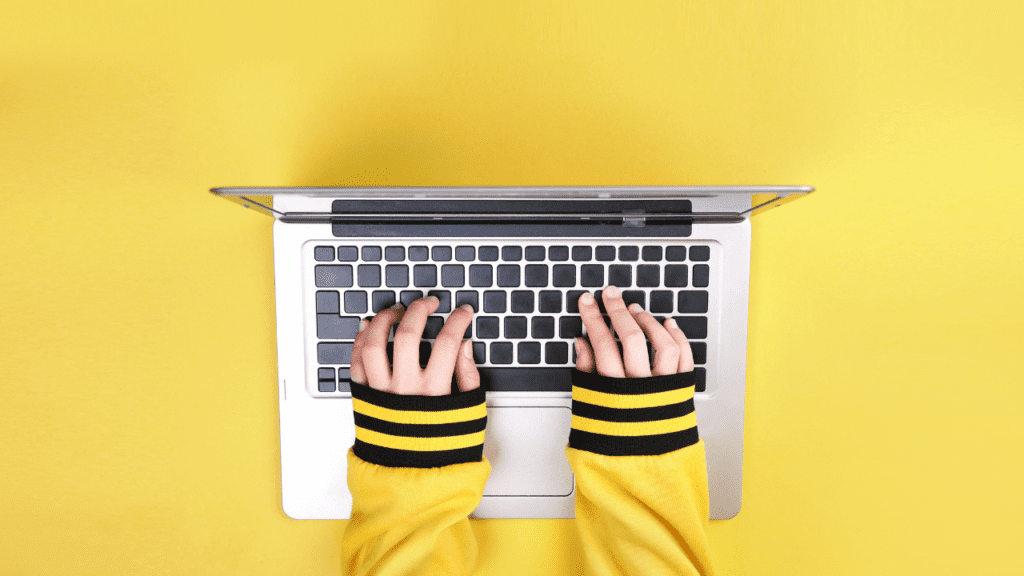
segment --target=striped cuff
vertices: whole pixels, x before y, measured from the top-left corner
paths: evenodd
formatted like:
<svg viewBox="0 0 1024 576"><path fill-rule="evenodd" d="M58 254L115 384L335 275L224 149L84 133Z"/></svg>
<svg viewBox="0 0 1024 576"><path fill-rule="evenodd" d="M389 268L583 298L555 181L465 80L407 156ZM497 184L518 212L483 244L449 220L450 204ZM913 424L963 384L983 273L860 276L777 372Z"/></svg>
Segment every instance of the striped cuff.
<svg viewBox="0 0 1024 576"><path fill-rule="evenodd" d="M572 369L572 427L569 439L569 446L576 449L611 456L665 454L697 443L699 439L693 401L695 380L693 371L684 373L643 378L614 378Z"/></svg>
<svg viewBox="0 0 1024 576"><path fill-rule="evenodd" d="M355 455L367 462L389 467L432 468L453 464L482 461L483 446L487 415L484 388L478 388L472 391L440 396L399 395L376 390L366 385L351 386L356 435L353 448Z"/></svg>

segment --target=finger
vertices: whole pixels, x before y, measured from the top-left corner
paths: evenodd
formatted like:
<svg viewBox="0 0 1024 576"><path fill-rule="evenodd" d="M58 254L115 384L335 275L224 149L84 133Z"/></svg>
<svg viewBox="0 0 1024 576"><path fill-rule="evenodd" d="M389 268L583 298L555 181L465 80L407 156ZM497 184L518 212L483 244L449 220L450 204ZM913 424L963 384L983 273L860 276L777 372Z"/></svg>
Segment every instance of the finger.
<svg viewBox="0 0 1024 576"><path fill-rule="evenodd" d="M478 369L473 358L472 345L472 341L466 340L462 345L458 360L456 364L455 371L456 379L458 387L461 392L467 392L475 389L480 386L480 377Z"/></svg>
<svg viewBox="0 0 1024 576"><path fill-rule="evenodd" d="M436 337L425 372L427 391L423 394L430 395L438 395L451 394L451 381L466 330L472 321L473 315L472 307L466 304L456 309L450 314L443 327Z"/></svg>
<svg viewBox="0 0 1024 576"><path fill-rule="evenodd" d="M364 331L365 342L361 353L363 370L370 387L378 390L387 391L391 389L392 378L391 367L387 355L387 346L389 333L393 324L400 321L404 311L400 303L382 311L375 316L368 327Z"/></svg>
<svg viewBox="0 0 1024 576"><path fill-rule="evenodd" d="M626 376L636 378L651 377L651 370L647 347L647 338L626 307L618 287L610 286L603 290L602 296L614 329L623 347L623 360Z"/></svg>
<svg viewBox="0 0 1024 576"><path fill-rule="evenodd" d="M692 352L687 338L674 319L669 318L665 321L664 325L669 333L678 344L680 348L680 357L677 372L682 373L688 372L694 370L694 362Z"/></svg>
<svg viewBox="0 0 1024 576"><path fill-rule="evenodd" d="M366 342L365 333L365 329L368 323L365 319L361 319L358 326L358 329L353 346L350 369L350 378L353 383L366 385L366 376L362 364L362 350Z"/></svg>
<svg viewBox="0 0 1024 576"><path fill-rule="evenodd" d="M607 325L605 324L595 299L588 291L579 297L578 306L582 320L587 330L587 334L594 352L597 372L602 375L612 377L624 377L625 373L618 348Z"/></svg>
<svg viewBox="0 0 1024 576"><path fill-rule="evenodd" d="M415 300L410 305L395 333L394 342L394 372L392 392L399 394L421 395L425 394L423 376L419 361L419 349L427 317L436 310L439 305L439 298L432 296Z"/></svg>
<svg viewBox="0 0 1024 576"><path fill-rule="evenodd" d="M583 372L594 372L595 366L594 353L589 343L583 337L576 337L575 340L576 352L577 350L576 368Z"/></svg>
<svg viewBox="0 0 1024 576"><path fill-rule="evenodd" d="M678 344L665 328L658 323L650 314L642 309L639 304L633 303L627 308L651 342L655 351L652 371L652 375L664 375L677 373L679 364L680 348Z"/></svg>

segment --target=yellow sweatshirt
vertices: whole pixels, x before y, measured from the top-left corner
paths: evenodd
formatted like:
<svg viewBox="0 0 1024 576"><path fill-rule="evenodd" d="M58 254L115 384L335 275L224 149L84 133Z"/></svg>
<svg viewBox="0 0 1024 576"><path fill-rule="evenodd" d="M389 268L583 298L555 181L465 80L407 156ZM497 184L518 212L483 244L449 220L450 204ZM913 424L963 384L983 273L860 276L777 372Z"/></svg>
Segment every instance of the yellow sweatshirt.
<svg viewBox="0 0 1024 576"><path fill-rule="evenodd" d="M698 437L693 402L694 372L646 378L612 378L573 370L572 428L566 453L576 481L576 521L583 553L585 575L667 575L714 574L707 539L709 508L704 444ZM346 575L473 575L479 552L468 515L479 505L491 467L482 454L486 418L485 393L482 389L446 396L401 396L355 384L352 391L357 440L348 454L348 483L353 499L352 515L343 537L342 558Z"/></svg>

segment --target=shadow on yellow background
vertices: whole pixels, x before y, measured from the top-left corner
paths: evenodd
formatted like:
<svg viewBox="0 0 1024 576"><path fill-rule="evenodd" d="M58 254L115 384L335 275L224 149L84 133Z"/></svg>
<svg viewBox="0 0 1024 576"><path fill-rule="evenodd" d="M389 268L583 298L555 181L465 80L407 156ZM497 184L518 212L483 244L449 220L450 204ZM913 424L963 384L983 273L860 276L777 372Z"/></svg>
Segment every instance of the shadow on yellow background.
<svg viewBox="0 0 1024 576"><path fill-rule="evenodd" d="M16 0L0 22L0 225L4 240L0 270L0 574L190 573L336 574L343 522L291 521L281 512L270 220L208 195L207 188L223 185L524 185L807 184L819 189L811 197L754 218L743 507L736 519L711 523L711 547L721 574L1024 574L1016 546L1024 503L1018 490L1024 335L1021 319L1024 87L1020 72L1022 10L1017 3L881 2L850 4L525 3L517 5L397 4L39 3ZM571 521L487 520L473 522L481 545L481 574L573 574L580 563Z"/></svg>

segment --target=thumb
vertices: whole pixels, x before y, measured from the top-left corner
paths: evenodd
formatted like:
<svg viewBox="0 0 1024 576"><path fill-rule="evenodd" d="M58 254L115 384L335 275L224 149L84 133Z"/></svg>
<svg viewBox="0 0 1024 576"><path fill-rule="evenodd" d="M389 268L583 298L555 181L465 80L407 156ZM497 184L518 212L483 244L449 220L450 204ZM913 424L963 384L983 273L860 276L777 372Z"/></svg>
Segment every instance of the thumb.
<svg viewBox="0 0 1024 576"><path fill-rule="evenodd" d="M465 340L460 348L460 352L456 364L455 373L458 387L461 392L467 392L475 389L480 386L480 376L473 357L472 342L469 340Z"/></svg>

